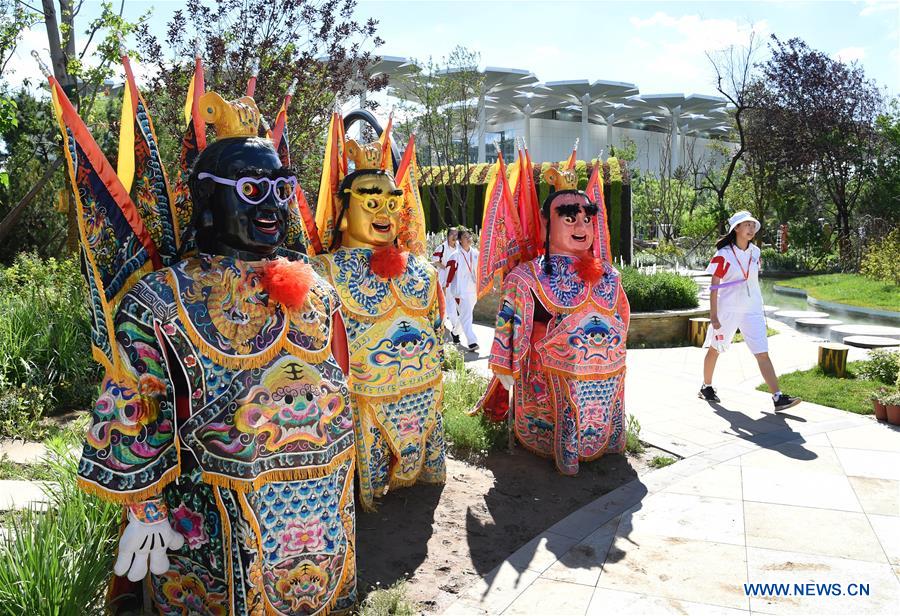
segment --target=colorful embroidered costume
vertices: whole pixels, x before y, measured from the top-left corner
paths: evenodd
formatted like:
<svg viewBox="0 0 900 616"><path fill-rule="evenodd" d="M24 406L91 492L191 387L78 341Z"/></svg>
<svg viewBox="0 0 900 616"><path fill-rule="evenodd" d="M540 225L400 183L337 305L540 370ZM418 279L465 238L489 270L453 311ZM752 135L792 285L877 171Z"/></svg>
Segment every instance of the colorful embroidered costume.
<svg viewBox="0 0 900 616"><path fill-rule="evenodd" d="M333 252L317 256L314 263L320 273L334 285L341 299L350 356L349 386L353 403L361 503L368 510L390 488L412 485L417 481L437 483L445 480L445 449L442 420L441 327L444 305L435 268L424 259L424 216L415 180L417 172L413 140L407 147L395 180L389 166L389 130L383 132L379 143L361 145L344 139L339 116L332 119L316 215L316 227L323 231L322 244ZM348 158L356 164L352 173L347 166Z"/></svg>
<svg viewBox="0 0 900 616"><path fill-rule="evenodd" d="M410 255L403 274L387 280L372 272L370 266L373 250L364 248L340 248L335 253L319 256L317 268L336 288L341 299L350 355L349 385L355 418L361 501L366 508L374 507L374 499L391 487L408 486L418 481L441 483L446 478L442 419L441 316L436 271L423 258Z"/></svg>
<svg viewBox="0 0 900 616"><path fill-rule="evenodd" d="M554 254L551 259L552 275L545 274L543 257L518 266L505 278L489 366L494 372L514 376L514 430L520 444L534 453L553 458L559 471L565 474L576 474L579 460L592 460L608 452L624 451L623 405L625 366L625 342L629 319L628 303L617 272L608 262L599 281L592 285L581 280L575 268L575 258Z"/></svg>
<svg viewBox="0 0 900 616"><path fill-rule="evenodd" d="M150 577L154 601L161 614L311 614L326 608L348 609L355 600L352 413L345 378L330 349L333 318L340 304L333 290L319 278L301 308L287 310L269 299L260 281L260 264L223 257L200 256L145 276L123 299L115 319L115 336L123 362L123 373L105 377L79 468L81 485L89 491L125 504L160 496L186 543L170 555L168 572Z"/></svg>
<svg viewBox="0 0 900 616"><path fill-rule="evenodd" d="M353 479L355 460L353 417L346 380L346 340L338 295L300 255L282 247L297 238L301 191L272 141L258 137L259 112L252 98L228 102L214 93L203 93L202 68L197 60L188 108L192 110L175 192L168 185L146 108L124 58L127 78L120 157L116 174L54 78L48 77L64 144L63 151L75 192L85 276L91 293L93 352L106 370L78 470L81 488L124 506L126 521L120 539L108 609L132 609L146 577L155 610L164 615L307 615L350 610L356 597ZM206 147L204 121L215 125L218 141Z"/></svg>
<svg viewBox="0 0 900 616"><path fill-rule="evenodd" d="M479 268L479 291L489 291L494 278L503 275L520 254L528 256L504 278L489 366L495 375L479 405L494 420L507 418L512 403L511 428L520 443L531 452L554 459L557 469L565 475L576 475L580 461L593 460L608 452L623 452L625 444L623 399L629 306L620 278L609 258L609 244L599 164L595 164L585 192L577 190L574 150L566 169L549 168L543 175L555 189L545 200L541 212L544 234L543 256L534 256L542 239L535 224L530 238L509 223L510 219L535 220L536 201L529 158L521 153L517 164L520 169L515 191L497 189L487 196L482 254L487 256ZM512 389L511 401L507 389Z"/></svg>

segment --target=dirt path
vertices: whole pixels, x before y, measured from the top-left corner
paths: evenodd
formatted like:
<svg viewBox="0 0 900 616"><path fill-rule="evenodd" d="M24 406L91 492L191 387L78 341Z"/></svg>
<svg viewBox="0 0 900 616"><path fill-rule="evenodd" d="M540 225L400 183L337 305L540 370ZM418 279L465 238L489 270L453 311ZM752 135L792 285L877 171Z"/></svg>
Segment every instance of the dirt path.
<svg viewBox="0 0 900 616"><path fill-rule="evenodd" d="M639 456L606 456L595 462L583 465L577 477L570 478L559 475L551 462L518 449L512 454L496 451L475 466L449 457L447 481L445 486L419 485L389 493L375 513L357 512L358 573L360 594L364 594L377 584L384 587L404 578L408 579L409 598L417 602L424 613L435 613L443 610L467 586L502 562L509 554L554 523L598 497L632 480L649 469L649 459L664 452L649 448Z"/></svg>

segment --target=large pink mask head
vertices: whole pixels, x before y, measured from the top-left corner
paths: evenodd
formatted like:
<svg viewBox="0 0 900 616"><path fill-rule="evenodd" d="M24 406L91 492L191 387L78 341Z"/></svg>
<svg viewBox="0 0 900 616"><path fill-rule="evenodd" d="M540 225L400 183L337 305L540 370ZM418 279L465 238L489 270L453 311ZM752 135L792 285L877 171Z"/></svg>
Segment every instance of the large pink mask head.
<svg viewBox="0 0 900 616"><path fill-rule="evenodd" d="M577 190L562 190L554 193L545 200L542 210L543 223L548 226L549 250L550 254L563 254L575 256L588 256L595 238L594 219L597 213L597 206L591 202L585 193Z"/></svg>

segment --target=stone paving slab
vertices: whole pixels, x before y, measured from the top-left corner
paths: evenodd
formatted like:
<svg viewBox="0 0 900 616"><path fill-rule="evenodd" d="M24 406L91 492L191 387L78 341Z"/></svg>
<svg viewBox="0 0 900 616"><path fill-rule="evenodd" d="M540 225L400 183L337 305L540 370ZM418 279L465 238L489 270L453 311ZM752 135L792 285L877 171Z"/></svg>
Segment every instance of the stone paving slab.
<svg viewBox="0 0 900 616"><path fill-rule="evenodd" d="M720 358L715 383L723 402L715 406L695 398L703 350L688 348L629 351L626 404L642 425L641 439L687 457L677 463L645 475L591 503L551 527L462 595L446 614L718 614L894 614L900 604L900 430L863 417L805 402L784 414L773 414L769 395L753 389L761 381L755 361L740 343ZM743 584L756 582L795 583L870 583L869 597L748 597ZM776 322L769 323L783 333L770 339L770 353L779 373L815 366L817 341ZM849 360L865 358L865 351L851 348Z"/></svg>
<svg viewBox="0 0 900 616"><path fill-rule="evenodd" d="M25 509L31 506L42 508L47 501L47 498L40 482L36 482L17 480L0 480L0 511Z"/></svg>
<svg viewBox="0 0 900 616"><path fill-rule="evenodd" d="M19 464L32 464L37 462L47 454L47 449L44 444L37 442L32 442L15 439L2 439L0 442L0 459L5 458L11 462Z"/></svg>

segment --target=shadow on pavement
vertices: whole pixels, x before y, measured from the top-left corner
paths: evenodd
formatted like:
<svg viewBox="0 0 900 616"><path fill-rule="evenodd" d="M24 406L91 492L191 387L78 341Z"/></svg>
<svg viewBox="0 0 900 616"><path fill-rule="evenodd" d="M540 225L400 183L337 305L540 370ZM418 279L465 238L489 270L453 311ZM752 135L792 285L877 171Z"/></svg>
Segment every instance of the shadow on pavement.
<svg viewBox="0 0 900 616"><path fill-rule="evenodd" d="M808 421L803 417L786 413L764 413L764 417L757 419L752 419L742 412L730 410L719 403L709 402L709 405L717 415L728 421L732 430L741 438L757 444L765 448L776 450L788 457L800 460L812 460L818 457L814 452L802 447L804 440L801 434L797 432L787 423L787 419L802 422ZM780 447L790 441L790 447ZM773 430L772 425L778 426Z"/></svg>

